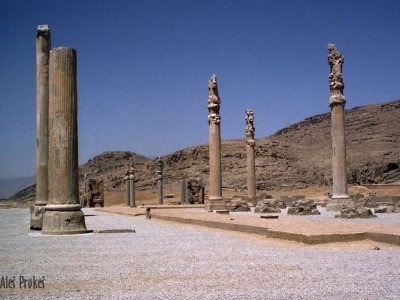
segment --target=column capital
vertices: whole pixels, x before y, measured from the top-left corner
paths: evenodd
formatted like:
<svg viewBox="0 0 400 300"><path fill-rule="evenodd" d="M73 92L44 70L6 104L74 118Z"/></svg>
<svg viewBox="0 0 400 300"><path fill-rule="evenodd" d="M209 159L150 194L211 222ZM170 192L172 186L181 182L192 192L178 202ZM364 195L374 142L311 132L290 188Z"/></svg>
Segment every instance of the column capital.
<svg viewBox="0 0 400 300"><path fill-rule="evenodd" d="M346 102L346 100L345 96L341 95L332 95L329 100L329 107L333 108L335 106L340 105L345 106Z"/></svg>
<svg viewBox="0 0 400 300"><path fill-rule="evenodd" d="M38 25L37 30L37 37L41 36L42 37L46 39L48 39L50 36L50 29L48 25Z"/></svg>
<svg viewBox="0 0 400 300"><path fill-rule="evenodd" d="M213 74L210 79L208 83L209 94L208 99L208 109L209 113L208 118L208 123L220 124L221 120L221 117L219 112L220 110L220 106L221 102L220 98L218 94L218 90L217 79L215 74Z"/></svg>

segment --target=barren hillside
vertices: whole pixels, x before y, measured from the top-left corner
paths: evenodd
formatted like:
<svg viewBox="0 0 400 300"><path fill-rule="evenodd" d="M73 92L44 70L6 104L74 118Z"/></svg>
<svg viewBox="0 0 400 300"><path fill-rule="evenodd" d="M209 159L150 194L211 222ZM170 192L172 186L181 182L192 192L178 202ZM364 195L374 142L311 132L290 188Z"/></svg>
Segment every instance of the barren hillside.
<svg viewBox="0 0 400 300"><path fill-rule="evenodd" d="M283 129L271 136L257 140L256 149L256 165L257 187L260 191L268 188L291 187L300 187L327 184L331 184L331 154L330 113L312 117ZM348 180L350 184L371 183L388 183L400 180L400 100L387 103L354 108L346 112L347 155L348 167ZM123 178L127 163L134 163L137 189L155 189L156 170L154 161L143 156L129 152L106 152L93 158L86 163L80 166L81 183L84 173L91 177L102 178L105 183L105 190L123 190ZM164 157L164 181L167 186L178 188L180 179L195 174L202 174L206 183L208 178L208 145L199 145L177 151ZM223 187L243 189L246 185L246 162L245 139L222 141ZM25 197L33 197L34 187L24 193ZM19 193L14 198L22 198Z"/></svg>

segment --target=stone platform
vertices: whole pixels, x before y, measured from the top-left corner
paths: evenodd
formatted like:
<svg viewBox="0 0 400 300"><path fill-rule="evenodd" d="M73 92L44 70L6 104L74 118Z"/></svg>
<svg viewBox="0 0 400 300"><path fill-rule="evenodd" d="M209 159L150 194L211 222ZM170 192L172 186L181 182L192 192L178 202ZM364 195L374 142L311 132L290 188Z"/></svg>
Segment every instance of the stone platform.
<svg viewBox="0 0 400 300"><path fill-rule="evenodd" d="M327 211L323 208L319 208L321 215L315 216L297 216L287 215L284 209L277 219L261 218L259 214L254 214L253 211L249 212L232 212L229 214L218 214L214 212L207 212L204 208L189 206L177 206L173 207L165 205L163 206L150 206L152 218L163 220L226 230L262 235L268 238L273 238L287 240L309 244L316 244L340 242L348 242L364 240L370 240L381 243L387 243L400 246L400 214L378 214L378 218L370 219L353 219L351 220L335 219L334 216L337 212L333 212ZM131 208L124 206L113 206L115 207L98 208L98 210L129 215L145 215L146 206L135 208Z"/></svg>

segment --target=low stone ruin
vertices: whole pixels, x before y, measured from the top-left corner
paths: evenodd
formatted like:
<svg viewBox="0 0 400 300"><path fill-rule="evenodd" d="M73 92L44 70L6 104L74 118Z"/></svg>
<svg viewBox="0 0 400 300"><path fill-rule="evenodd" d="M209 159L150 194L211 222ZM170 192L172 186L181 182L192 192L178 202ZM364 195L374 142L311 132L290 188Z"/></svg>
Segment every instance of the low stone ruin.
<svg viewBox="0 0 400 300"><path fill-rule="evenodd" d="M204 204L204 187L202 183L202 178L198 176L192 176L190 177L182 180L181 202L184 203L193 204L197 203L201 204Z"/></svg>
<svg viewBox="0 0 400 300"><path fill-rule="evenodd" d="M398 204L394 204L396 205L389 205L384 207L376 208L374 209L374 213L400 213L400 205Z"/></svg>
<svg viewBox="0 0 400 300"><path fill-rule="evenodd" d="M319 215L320 213L317 208L315 202L312 200L303 199L301 200L297 200L293 205L293 206L288 208L287 214L296 215Z"/></svg>
<svg viewBox="0 0 400 300"><path fill-rule="evenodd" d="M245 200L239 199L234 199L227 203L227 210L233 212L238 212L243 211L245 212L250 211L250 208Z"/></svg>
<svg viewBox="0 0 400 300"><path fill-rule="evenodd" d="M365 197L355 202L356 203L356 207L371 208L377 208L379 206L375 199L376 198L371 196L371 195L366 197Z"/></svg>
<svg viewBox="0 0 400 300"><path fill-rule="evenodd" d="M284 202L280 200L270 199L264 199L258 201L254 211L254 213L279 213L281 212L280 208Z"/></svg>
<svg viewBox="0 0 400 300"><path fill-rule="evenodd" d="M335 215L335 218L344 218L348 219L357 218L373 218L377 217L377 216L373 214L372 210L369 208L362 207L358 207L355 205L343 205L341 211L339 215Z"/></svg>
<svg viewBox="0 0 400 300"><path fill-rule="evenodd" d="M82 207L104 207L104 184L102 180L100 179L94 179L90 178L92 179L86 179L85 182L85 189L81 203ZM82 202L83 199L83 204Z"/></svg>

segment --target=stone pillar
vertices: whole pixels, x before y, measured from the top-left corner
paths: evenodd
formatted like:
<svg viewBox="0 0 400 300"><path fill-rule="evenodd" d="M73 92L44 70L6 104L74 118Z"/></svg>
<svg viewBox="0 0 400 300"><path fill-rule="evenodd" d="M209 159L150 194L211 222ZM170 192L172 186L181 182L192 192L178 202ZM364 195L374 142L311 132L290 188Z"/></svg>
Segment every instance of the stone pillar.
<svg viewBox="0 0 400 300"><path fill-rule="evenodd" d="M184 177L181 181L181 204L185 204L187 202L186 199L187 194L186 190L187 192L186 184L186 180Z"/></svg>
<svg viewBox="0 0 400 300"><path fill-rule="evenodd" d="M125 173L124 179L125 183L125 202L127 206L130 206L130 188L129 171L129 166L127 170Z"/></svg>
<svg viewBox="0 0 400 300"><path fill-rule="evenodd" d="M332 173L333 185L332 200L327 206L327 210L339 210L342 204L350 199L347 193L346 160L346 148L345 125L345 106L346 100L343 94L344 86L342 74L342 66L344 62L344 58L340 52L336 48L334 44L329 44L328 49L329 53L328 58L328 62L330 66L330 74L329 76L331 96L329 101L329 105L331 109L331 124L332 146Z"/></svg>
<svg viewBox="0 0 400 300"><path fill-rule="evenodd" d="M248 108L246 111L246 141L247 163L247 191L249 199L255 204L256 194L256 190L255 167L255 137L254 116L254 112Z"/></svg>
<svg viewBox="0 0 400 300"><path fill-rule="evenodd" d="M209 203L205 204L205 209L209 211L218 210L226 210L226 205L223 200L222 195L222 184L221 161L221 146L220 123L221 119L220 114L220 105L221 101L218 94L217 79L214 73L209 82L208 110L209 112L208 118L209 128L209 191Z"/></svg>
<svg viewBox="0 0 400 300"><path fill-rule="evenodd" d="M164 165L161 156L159 156L157 160L157 177L158 195L158 204L162 205L163 203L163 169Z"/></svg>
<svg viewBox="0 0 400 300"><path fill-rule="evenodd" d="M48 145L49 93L49 57L51 45L50 29L49 29L48 25L39 25L37 30L36 39L36 199L33 207L31 210L30 229L41 230L42 228L44 211L48 200Z"/></svg>
<svg viewBox="0 0 400 300"><path fill-rule="evenodd" d="M134 179L134 169L132 165L130 165L129 170L129 190L129 206L132 207L136 207L135 200L135 196Z"/></svg>
<svg viewBox="0 0 400 300"><path fill-rule="evenodd" d="M55 48L50 52L49 75L49 161L48 166L49 174L49 193L48 202L43 220L43 225L42 234L74 234L87 232L84 217L79 200L78 147L77 120L77 90L76 73L77 69L76 56L76 51L71 48Z"/></svg>

